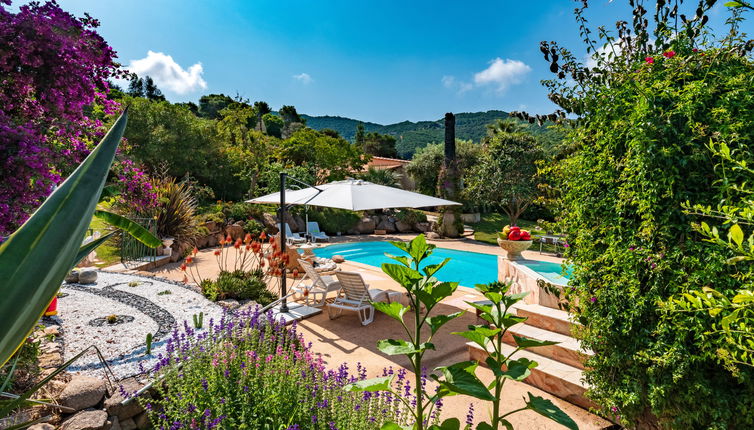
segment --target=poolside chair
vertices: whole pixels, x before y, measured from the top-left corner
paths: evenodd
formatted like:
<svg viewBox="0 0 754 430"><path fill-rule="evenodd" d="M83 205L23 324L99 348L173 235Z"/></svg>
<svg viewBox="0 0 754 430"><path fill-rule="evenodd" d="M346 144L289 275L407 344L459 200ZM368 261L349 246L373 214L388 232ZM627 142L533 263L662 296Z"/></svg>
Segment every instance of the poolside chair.
<svg viewBox="0 0 754 430"><path fill-rule="evenodd" d="M325 233L321 231L319 227L318 222L315 221L307 222L308 232L313 242L316 242L316 240L321 240L330 241L330 237Z"/></svg>
<svg viewBox="0 0 754 430"><path fill-rule="evenodd" d="M288 223L283 223L284 227L285 225L286 242L290 244L301 243L305 243L307 239L303 237L296 233L292 232ZM279 230L283 230L280 224L277 224Z"/></svg>
<svg viewBox="0 0 754 430"><path fill-rule="evenodd" d="M343 310L357 311L362 325L368 325L373 321L375 309L370 302L383 301L390 302L390 297L386 291L378 289L368 289L368 285L364 281L361 274L353 272L337 272L335 275L341 286L341 290L333 303L327 305L329 318L332 319L339 317ZM333 310L337 310L334 314Z"/></svg>
<svg viewBox="0 0 754 430"><path fill-rule="evenodd" d="M306 285L300 283L292 289L297 293L298 300L303 297L308 306L311 298L313 307L320 307L325 305L328 293L338 291L342 288L338 280L330 276L324 275L320 275L311 264L312 263L299 258L298 263L303 269L308 279L311 280L311 285Z"/></svg>

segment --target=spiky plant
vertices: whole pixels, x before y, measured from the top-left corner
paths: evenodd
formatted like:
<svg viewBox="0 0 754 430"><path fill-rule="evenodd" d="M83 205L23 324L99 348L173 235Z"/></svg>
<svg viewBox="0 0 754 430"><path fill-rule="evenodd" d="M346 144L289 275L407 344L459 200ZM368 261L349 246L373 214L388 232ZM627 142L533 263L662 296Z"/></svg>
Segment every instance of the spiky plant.
<svg viewBox="0 0 754 430"><path fill-rule="evenodd" d="M145 215L156 220L157 230L158 235L162 237L171 237L181 240L191 240L196 234L196 222L194 218L197 202L193 194L193 190L190 184L184 181L178 181L171 177L164 177L157 180L155 185L158 197L158 204L155 208L149 209Z"/></svg>

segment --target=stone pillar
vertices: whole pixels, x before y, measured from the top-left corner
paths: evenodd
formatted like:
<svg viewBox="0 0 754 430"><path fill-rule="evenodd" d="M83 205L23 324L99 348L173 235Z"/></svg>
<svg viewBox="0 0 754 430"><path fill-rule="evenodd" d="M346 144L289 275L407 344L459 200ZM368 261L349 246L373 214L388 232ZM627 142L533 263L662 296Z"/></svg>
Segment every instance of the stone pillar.
<svg viewBox="0 0 754 430"><path fill-rule="evenodd" d="M443 164L438 179L438 194L443 198L450 200L456 200L460 189L460 175L456 155L455 126L455 117L453 113L445 113L445 136L444 157ZM463 231L463 223L460 217L461 211L458 206L450 206L441 208L442 219L438 226L438 233L443 236L452 238L459 237Z"/></svg>

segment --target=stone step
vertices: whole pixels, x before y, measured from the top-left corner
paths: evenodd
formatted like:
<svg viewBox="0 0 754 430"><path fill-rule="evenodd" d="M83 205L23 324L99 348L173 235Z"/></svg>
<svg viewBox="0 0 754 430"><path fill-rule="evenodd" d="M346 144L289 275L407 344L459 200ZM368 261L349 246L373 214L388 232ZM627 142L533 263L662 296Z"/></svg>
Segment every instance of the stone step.
<svg viewBox="0 0 754 430"><path fill-rule="evenodd" d="M522 350L513 356L514 359L524 357L537 362L538 366L531 371L531 375L523 381L546 392L585 409L596 407L593 403L586 398L585 393L588 387L582 381L583 373L581 369L562 363L527 350ZM470 358L484 364L484 360L489 356L488 352L474 343L470 341L467 345ZM502 352L507 355L513 352L515 348L505 343L502 347Z"/></svg>
<svg viewBox="0 0 754 430"><path fill-rule="evenodd" d="M529 351L545 357L580 369L584 369L583 363L588 356L593 354L589 351L582 351L578 340L566 335L529 325L528 321L525 323L517 324L509 328L502 340L509 345L516 346L514 335L542 341L550 341L559 342L555 345L530 348Z"/></svg>
<svg viewBox="0 0 754 430"><path fill-rule="evenodd" d="M536 304L527 304L522 301L517 303L512 307L511 312L522 317L527 317L526 324L532 326L558 333L568 336L572 336L572 330L580 324L572 321L568 312Z"/></svg>

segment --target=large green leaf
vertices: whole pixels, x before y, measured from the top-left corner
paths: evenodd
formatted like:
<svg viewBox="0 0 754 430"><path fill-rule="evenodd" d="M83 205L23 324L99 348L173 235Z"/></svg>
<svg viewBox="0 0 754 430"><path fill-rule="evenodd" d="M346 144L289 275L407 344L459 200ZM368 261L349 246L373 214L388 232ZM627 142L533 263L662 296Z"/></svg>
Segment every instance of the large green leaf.
<svg viewBox="0 0 754 430"><path fill-rule="evenodd" d="M578 430L578 425L565 413L559 408L553 404L550 400L527 393L529 397L528 401L526 402L528 408L572 430Z"/></svg>
<svg viewBox="0 0 754 430"><path fill-rule="evenodd" d="M444 380L438 380L441 386L449 390L454 394L462 394L471 396L481 400L492 401L496 398L488 391L486 387L477 377L475 373L478 363L471 361L467 361L454 364L450 366L437 368L443 372Z"/></svg>
<svg viewBox="0 0 754 430"><path fill-rule="evenodd" d="M403 322L403 316L409 309L409 308L397 302L386 303L382 302L375 302L371 304L375 307L375 309L399 321Z"/></svg>
<svg viewBox="0 0 754 430"><path fill-rule="evenodd" d="M113 226L126 232L145 245L150 247L155 248L161 245L162 241L146 229L137 223L125 217L111 212L100 210L95 210L94 216Z"/></svg>
<svg viewBox="0 0 754 430"><path fill-rule="evenodd" d="M517 345L522 348L526 348L546 346L558 344L560 342L552 341L546 341L538 340L516 335L514 333L513 337Z"/></svg>
<svg viewBox="0 0 754 430"><path fill-rule="evenodd" d="M390 389L394 375L390 375L390 376L374 378L369 379L355 382L344 386L344 390L349 391L366 391L370 392L379 391L386 391Z"/></svg>
<svg viewBox="0 0 754 430"><path fill-rule="evenodd" d="M5 364L31 331L54 296L78 255L84 237L104 185L118 145L122 137L127 121L127 113L124 112L100 143L69 177L55 190L27 221L0 246L0 320L0 365Z"/></svg>

